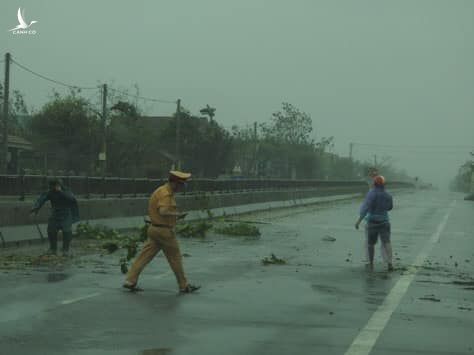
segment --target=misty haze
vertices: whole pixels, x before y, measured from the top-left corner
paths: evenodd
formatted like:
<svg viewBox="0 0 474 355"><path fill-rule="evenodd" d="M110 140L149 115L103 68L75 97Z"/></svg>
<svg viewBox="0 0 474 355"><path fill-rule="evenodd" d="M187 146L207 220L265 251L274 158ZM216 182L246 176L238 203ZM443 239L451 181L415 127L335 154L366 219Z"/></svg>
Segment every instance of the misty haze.
<svg viewBox="0 0 474 355"><path fill-rule="evenodd" d="M0 322L0 354L342 354L473 354L474 302L474 1L420 0L174 1L7 1L0 4Z"/></svg>

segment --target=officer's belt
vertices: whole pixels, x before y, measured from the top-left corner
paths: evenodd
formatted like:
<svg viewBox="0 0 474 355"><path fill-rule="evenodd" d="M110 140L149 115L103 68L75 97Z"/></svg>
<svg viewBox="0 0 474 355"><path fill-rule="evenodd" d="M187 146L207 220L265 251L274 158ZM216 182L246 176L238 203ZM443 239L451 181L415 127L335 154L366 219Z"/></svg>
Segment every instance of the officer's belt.
<svg viewBox="0 0 474 355"><path fill-rule="evenodd" d="M163 224L156 224L152 223L152 221L148 219L145 216L144 221L146 224L150 224L155 227L166 228L173 229L174 227L174 226Z"/></svg>
<svg viewBox="0 0 474 355"><path fill-rule="evenodd" d="M174 228L173 226L162 224L156 224L150 223L153 224L151 225L155 227L166 228L170 229Z"/></svg>
<svg viewBox="0 0 474 355"><path fill-rule="evenodd" d="M164 228L173 229L174 227L169 225L163 224L156 224L149 222L151 221L147 221L144 223L150 224L155 227Z"/></svg>

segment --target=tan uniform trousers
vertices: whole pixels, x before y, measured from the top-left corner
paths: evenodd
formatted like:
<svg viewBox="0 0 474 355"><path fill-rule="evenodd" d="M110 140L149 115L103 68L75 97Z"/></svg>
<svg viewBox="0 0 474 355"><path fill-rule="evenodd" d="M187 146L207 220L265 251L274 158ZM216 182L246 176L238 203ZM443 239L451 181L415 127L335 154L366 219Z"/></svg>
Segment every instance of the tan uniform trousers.
<svg viewBox="0 0 474 355"><path fill-rule="evenodd" d="M127 281L136 285L140 274L148 263L153 259L160 250L163 250L169 264L176 277L180 289L184 289L187 285L182 262L182 258L179 246L174 230L169 228L158 227L150 225L147 231L148 240L145 243L139 255L133 263L127 275Z"/></svg>

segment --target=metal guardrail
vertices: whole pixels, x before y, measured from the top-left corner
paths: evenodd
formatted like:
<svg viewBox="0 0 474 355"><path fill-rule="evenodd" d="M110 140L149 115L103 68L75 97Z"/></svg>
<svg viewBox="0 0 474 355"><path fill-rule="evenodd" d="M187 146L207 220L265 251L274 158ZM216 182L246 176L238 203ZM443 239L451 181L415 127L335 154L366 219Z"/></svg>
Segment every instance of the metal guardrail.
<svg viewBox="0 0 474 355"><path fill-rule="evenodd" d="M268 179L264 180L250 179L228 179L224 180L216 179L192 179L187 183L186 193L192 193L233 192L255 190L305 189L314 188L331 188L355 186L366 187L366 181L337 181L315 180L286 180ZM115 197L147 195L167 180L165 179L102 177L60 176L65 186L71 189L75 195L86 198L97 197ZM47 190L50 177L35 175L0 175L0 196L9 196L17 197L21 200L30 195L36 195ZM404 187L409 187L413 184L401 182L392 182L389 186Z"/></svg>

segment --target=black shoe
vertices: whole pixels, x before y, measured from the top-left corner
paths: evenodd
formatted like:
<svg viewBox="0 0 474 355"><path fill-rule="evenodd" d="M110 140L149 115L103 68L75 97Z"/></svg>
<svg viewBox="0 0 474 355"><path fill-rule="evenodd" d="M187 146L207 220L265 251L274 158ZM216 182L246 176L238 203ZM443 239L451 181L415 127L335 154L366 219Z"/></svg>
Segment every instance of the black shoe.
<svg viewBox="0 0 474 355"><path fill-rule="evenodd" d="M143 291L143 289L142 289L137 286L137 283L133 284L127 281L121 286L124 288L129 290L133 292Z"/></svg>
<svg viewBox="0 0 474 355"><path fill-rule="evenodd" d="M388 271L390 272L394 271L394 268L392 263L389 263L388 266Z"/></svg>
<svg viewBox="0 0 474 355"><path fill-rule="evenodd" d="M179 290L181 291L178 291L182 294L192 293L200 289L202 287L197 285L188 284L185 288Z"/></svg>
<svg viewBox="0 0 474 355"><path fill-rule="evenodd" d="M138 283L133 283L133 284L127 281L122 285L125 288L129 289L133 289L136 288L137 284Z"/></svg>

